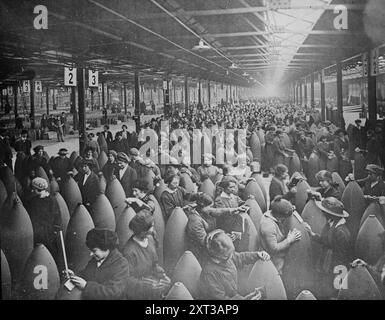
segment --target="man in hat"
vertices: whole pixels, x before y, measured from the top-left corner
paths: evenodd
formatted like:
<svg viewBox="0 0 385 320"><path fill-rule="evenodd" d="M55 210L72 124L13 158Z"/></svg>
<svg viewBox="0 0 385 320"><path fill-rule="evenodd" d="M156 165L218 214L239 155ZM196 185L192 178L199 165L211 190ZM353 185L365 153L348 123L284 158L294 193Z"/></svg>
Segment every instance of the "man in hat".
<svg viewBox="0 0 385 320"><path fill-rule="evenodd" d="M61 148L58 153L60 155L49 161L49 165L51 166L53 173L55 177L58 181L63 180L66 178L69 173L73 173L73 166L70 160L67 155L68 155L68 150L64 148Z"/></svg>
<svg viewBox="0 0 385 320"><path fill-rule="evenodd" d="M361 125L362 121L360 119L356 119L358 120L355 120L355 125L352 129L350 139L351 154L354 156L354 152L360 152L366 149L366 142L367 138L366 133L364 129ZM354 157L351 158L354 159Z"/></svg>
<svg viewBox="0 0 385 320"><path fill-rule="evenodd" d="M284 223L294 212L293 205L281 196L277 196L273 200L270 206L270 210L264 213L261 219L259 232L262 245L263 248L270 254L272 261L280 274L282 274L285 256L288 250L293 243L301 239L301 233L298 229L285 230Z"/></svg>
<svg viewBox="0 0 385 320"><path fill-rule="evenodd" d="M128 288L128 284L130 276L128 262L118 250L118 238L116 233L107 229L95 228L88 232L86 238L86 244L91 253L91 259L85 268L76 276L72 270L67 270L69 278L74 285L82 291L82 300L116 300L123 299Z"/></svg>
<svg viewBox="0 0 385 320"><path fill-rule="evenodd" d="M206 247L208 254L207 261L203 265L199 283L200 294L204 299L215 300L260 300L262 297L260 292L255 290L246 295L240 295L238 287L237 274L244 266L253 264L258 260L270 260L269 254L265 251L245 252L236 252L231 238L222 230L217 229L210 232L206 238Z"/></svg>
<svg viewBox="0 0 385 320"><path fill-rule="evenodd" d="M57 244L57 239L58 233L62 228L62 220L59 207L56 199L52 197L48 191L49 185L47 181L44 178L38 177L32 180L31 184L33 196L28 201L24 201L26 208L31 220L33 229L34 239L34 243L41 243L45 245L57 262L59 252Z"/></svg>
<svg viewBox="0 0 385 320"><path fill-rule="evenodd" d="M126 196L127 197L131 197L132 193L132 187L133 183L137 180L137 174L135 170L129 165L130 161L130 158L123 152L119 152L117 155L116 162L117 160L117 166L115 170L114 175L117 177L121 184L125 192Z"/></svg>
<svg viewBox="0 0 385 320"><path fill-rule="evenodd" d="M99 185L99 181L98 177L94 171L92 171L93 166L93 162L89 160L84 159L81 163L81 172L75 176L82 196L83 203L89 211L90 207L95 201L97 197L100 193Z"/></svg>
<svg viewBox="0 0 385 320"><path fill-rule="evenodd" d="M320 295L321 298L330 297L336 293L333 283L335 277L334 268L341 265L348 267L349 263L351 262L353 250L351 233L346 225L346 219L350 216L344 209L343 203L334 197L329 197L315 203L325 216L327 221L320 235L313 232L309 224L304 223L305 227L312 239L322 245L322 251L317 260L316 264L316 268L320 275L323 284L320 288L322 293Z"/></svg>
<svg viewBox="0 0 385 320"><path fill-rule="evenodd" d="M385 183L383 180L384 169L377 165L373 164L369 164L365 167L369 175L365 178L357 181L357 182L363 189L364 195L374 197L378 197L385 196ZM353 178L352 174L348 176L350 179Z"/></svg>

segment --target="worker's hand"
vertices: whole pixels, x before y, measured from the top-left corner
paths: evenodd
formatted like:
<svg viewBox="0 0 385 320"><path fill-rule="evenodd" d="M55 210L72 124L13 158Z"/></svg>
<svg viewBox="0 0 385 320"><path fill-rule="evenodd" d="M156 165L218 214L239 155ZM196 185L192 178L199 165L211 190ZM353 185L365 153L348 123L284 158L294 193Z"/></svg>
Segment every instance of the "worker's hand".
<svg viewBox="0 0 385 320"><path fill-rule="evenodd" d="M345 181L349 182L350 181L354 181L355 180L354 177L353 173L349 173L345 179Z"/></svg>
<svg viewBox="0 0 385 320"><path fill-rule="evenodd" d="M238 210L242 212L247 212L249 210L249 206L245 205L240 205L242 206L238 207Z"/></svg>
<svg viewBox="0 0 385 320"><path fill-rule="evenodd" d="M72 283L80 289L84 289L86 287L87 283L87 281L80 277L73 275L74 276L70 276L70 279Z"/></svg>
<svg viewBox="0 0 385 320"><path fill-rule="evenodd" d="M63 276L68 277L66 276L70 277L75 275L75 274L72 270L68 269L69 270L63 270L62 272Z"/></svg>
<svg viewBox="0 0 385 320"><path fill-rule="evenodd" d="M291 230L290 230L288 234L287 238L289 242L289 243L293 243L300 240L301 238L301 232L295 229Z"/></svg>
<svg viewBox="0 0 385 320"><path fill-rule="evenodd" d="M310 225L306 222L304 222L302 223L306 231L312 236L316 235L315 234L312 230Z"/></svg>
<svg viewBox="0 0 385 320"><path fill-rule="evenodd" d="M358 259L354 260L351 264L352 267L354 268L358 266L366 266L367 264L366 262L360 259Z"/></svg>
<svg viewBox="0 0 385 320"><path fill-rule="evenodd" d="M125 202L128 204L137 203L137 201L138 199L134 197L129 197L125 199Z"/></svg>
<svg viewBox="0 0 385 320"><path fill-rule="evenodd" d="M381 205L385 205L385 196L381 196L377 199L379 200L379 204Z"/></svg>
<svg viewBox="0 0 385 320"><path fill-rule="evenodd" d="M244 297L245 300L259 300L263 297L262 296L261 292L255 289L254 291L249 294L245 296Z"/></svg>
<svg viewBox="0 0 385 320"><path fill-rule="evenodd" d="M358 147L356 147L355 149L355 153L356 151L357 153L361 151L362 150Z"/></svg>
<svg viewBox="0 0 385 320"><path fill-rule="evenodd" d="M265 251L261 251L257 252L258 257L262 260L265 261L270 260L270 255Z"/></svg>
<svg viewBox="0 0 385 320"><path fill-rule="evenodd" d="M236 236L235 235L231 233L227 233L226 235L232 240L233 243L236 239Z"/></svg>
<svg viewBox="0 0 385 320"><path fill-rule="evenodd" d="M163 278L160 279L160 283L167 285L170 285L171 284L171 280L164 272Z"/></svg>

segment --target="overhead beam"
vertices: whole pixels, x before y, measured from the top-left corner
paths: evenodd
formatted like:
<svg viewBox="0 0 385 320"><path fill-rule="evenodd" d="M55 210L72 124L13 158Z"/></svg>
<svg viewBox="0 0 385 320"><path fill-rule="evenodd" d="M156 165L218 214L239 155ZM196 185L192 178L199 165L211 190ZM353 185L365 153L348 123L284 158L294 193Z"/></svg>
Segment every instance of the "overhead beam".
<svg viewBox="0 0 385 320"><path fill-rule="evenodd" d="M196 10L186 11L187 14L193 16L205 16L220 15L243 14L259 12L274 11L279 12L280 9L274 10L264 6L260 6L256 7L251 7L231 8L225 9L203 10ZM304 9L313 10L333 10L340 5L297 5L283 10L306 10ZM349 10L365 10L365 4L341 4Z"/></svg>
<svg viewBox="0 0 385 320"><path fill-rule="evenodd" d="M294 31L284 29L286 30L274 31L275 32L269 31L249 31L245 32L223 33L217 33L207 34L207 36L218 38L219 37L232 37L253 36L269 35L278 34L294 34L317 35L337 35L335 36L350 35L355 36L364 35L364 33L360 32L336 30L314 30Z"/></svg>
<svg viewBox="0 0 385 320"><path fill-rule="evenodd" d="M271 45L255 46L242 46L224 47L221 49L230 50L246 50L250 49L269 48L296 48L300 47L305 48L335 48L342 49L340 48L347 49L353 49L362 48L362 46L355 45L349 46L334 45L320 44L303 44L299 46L289 45L279 45L275 46Z"/></svg>

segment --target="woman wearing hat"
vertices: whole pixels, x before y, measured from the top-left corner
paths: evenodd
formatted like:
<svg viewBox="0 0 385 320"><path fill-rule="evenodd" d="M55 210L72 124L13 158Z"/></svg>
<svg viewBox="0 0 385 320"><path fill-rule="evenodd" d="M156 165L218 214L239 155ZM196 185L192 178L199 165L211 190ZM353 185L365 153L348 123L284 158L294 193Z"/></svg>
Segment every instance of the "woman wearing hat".
<svg viewBox="0 0 385 320"><path fill-rule="evenodd" d="M272 261L280 274L281 274L283 269L285 256L290 246L295 242L301 239L301 232L295 229L291 230L286 230L284 222L294 213L293 205L287 200L282 198L282 196L275 197L270 206L270 210L264 213L261 219L259 231L262 247L271 255Z"/></svg>
<svg viewBox="0 0 385 320"><path fill-rule="evenodd" d="M366 171L368 172L368 176L366 178L355 181L363 188L364 195L374 197L378 197L385 196L385 183L383 180L384 169L374 164L370 164L366 166ZM349 180L353 180L353 174L349 174Z"/></svg>
<svg viewBox="0 0 385 320"><path fill-rule="evenodd" d="M54 159L50 158L49 165L51 166L53 173L55 177L58 181L63 180L67 177L68 173L73 172L73 165L71 161L68 157L68 150L62 147L59 151L59 156L55 157Z"/></svg>
<svg viewBox="0 0 385 320"><path fill-rule="evenodd" d="M321 283L325 284L322 291L321 298L329 297L336 293L333 283L335 277L334 268L341 265L347 267L351 261L353 251L351 234L346 224L346 219L350 216L344 209L343 203L334 197L329 197L315 202L327 219L327 222L322 231L321 234L314 233L309 225L305 222L304 224L312 239L322 245L322 251L317 260L316 267L321 277Z"/></svg>
<svg viewBox="0 0 385 320"><path fill-rule="evenodd" d="M132 289L128 288L129 276L129 266L127 261L117 249L118 243L118 238L115 232L107 229L94 228L88 232L86 238L86 244L91 252L91 259L83 271L81 271L77 277L72 270L68 270L69 277L72 283L82 291L82 299L87 300L116 300L124 298L126 292Z"/></svg>
<svg viewBox="0 0 385 320"><path fill-rule="evenodd" d="M210 232L207 236L205 241L207 253L206 261L202 266L202 270L200 278L199 286L202 299L217 300L257 300L261 299L261 293L256 291L244 296L239 293L238 286L238 271L247 265L253 264L258 260L270 260L269 254L265 251L247 252L243 252L239 253L235 251L232 239L222 230L217 229Z"/></svg>
<svg viewBox="0 0 385 320"><path fill-rule="evenodd" d="M129 222L129 227L133 232L132 236L125 245L122 251L124 256L128 261L130 273L129 290L125 293L129 299L155 299L159 300L166 293L172 283L158 263L157 249L157 243L153 236L154 232L154 217L147 211L141 211Z"/></svg>
<svg viewBox="0 0 385 320"><path fill-rule="evenodd" d="M41 243L45 245L57 262L58 255L59 253L57 243L57 234L62 228L62 221L59 207L56 199L52 197L48 191L49 185L47 181L41 177L37 177L32 180L31 184L33 196L29 201L25 203L26 208L32 222L34 238L34 243Z"/></svg>

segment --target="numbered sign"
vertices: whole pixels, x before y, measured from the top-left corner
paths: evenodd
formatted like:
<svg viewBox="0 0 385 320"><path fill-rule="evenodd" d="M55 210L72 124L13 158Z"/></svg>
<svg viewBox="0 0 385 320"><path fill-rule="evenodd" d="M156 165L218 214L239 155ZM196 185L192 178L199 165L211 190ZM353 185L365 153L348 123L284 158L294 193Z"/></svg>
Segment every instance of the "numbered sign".
<svg viewBox="0 0 385 320"><path fill-rule="evenodd" d="M35 81L35 92L40 93L42 92L42 85L41 81Z"/></svg>
<svg viewBox="0 0 385 320"><path fill-rule="evenodd" d="M89 71L89 79L88 84L89 82L89 87L98 87L99 84L98 79L98 71L90 70Z"/></svg>
<svg viewBox="0 0 385 320"><path fill-rule="evenodd" d="M169 88L171 91L172 88L172 84L173 86L172 81L171 79L169 82Z"/></svg>
<svg viewBox="0 0 385 320"><path fill-rule="evenodd" d="M371 51L371 75L374 76L378 75L379 73L379 65L378 61L379 53L379 48L376 48Z"/></svg>
<svg viewBox="0 0 385 320"><path fill-rule="evenodd" d="M101 83L99 83L98 86L98 92L101 93L103 92L103 87Z"/></svg>
<svg viewBox="0 0 385 320"><path fill-rule="evenodd" d="M11 87L7 87L6 93L7 92L9 96L12 96L13 94L13 88Z"/></svg>
<svg viewBox="0 0 385 320"><path fill-rule="evenodd" d="M30 93L30 82L29 80L25 80L24 82L23 80L23 87L22 85L23 91L23 93Z"/></svg>
<svg viewBox="0 0 385 320"><path fill-rule="evenodd" d="M76 74L77 70L78 69L74 68L65 67L64 70L64 85L67 86L76 86L77 84L77 79Z"/></svg>
<svg viewBox="0 0 385 320"><path fill-rule="evenodd" d="M163 82L163 89L166 90L167 90L167 82L165 79Z"/></svg>
<svg viewBox="0 0 385 320"><path fill-rule="evenodd" d="M7 95L7 89L2 89L2 94L3 96Z"/></svg>

